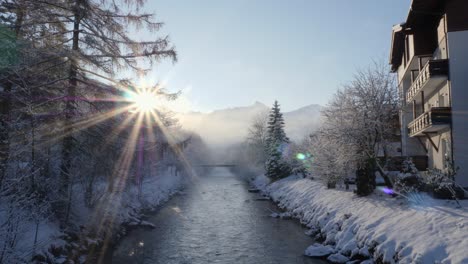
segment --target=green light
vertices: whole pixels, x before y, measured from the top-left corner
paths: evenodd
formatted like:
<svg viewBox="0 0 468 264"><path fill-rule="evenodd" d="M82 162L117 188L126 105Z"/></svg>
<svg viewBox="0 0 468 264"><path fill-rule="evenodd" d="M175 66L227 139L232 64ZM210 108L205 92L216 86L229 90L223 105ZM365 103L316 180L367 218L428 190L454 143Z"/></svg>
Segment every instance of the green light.
<svg viewBox="0 0 468 264"><path fill-rule="evenodd" d="M297 159L301 160L305 160L306 159L306 155L302 153L298 153L296 156Z"/></svg>

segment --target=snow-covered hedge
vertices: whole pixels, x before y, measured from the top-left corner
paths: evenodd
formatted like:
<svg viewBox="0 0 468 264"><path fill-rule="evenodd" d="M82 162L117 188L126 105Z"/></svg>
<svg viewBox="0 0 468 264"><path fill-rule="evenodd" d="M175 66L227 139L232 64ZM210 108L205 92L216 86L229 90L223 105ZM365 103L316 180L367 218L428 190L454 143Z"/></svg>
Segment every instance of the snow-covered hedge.
<svg viewBox="0 0 468 264"><path fill-rule="evenodd" d="M316 234L326 247L318 245L313 245L305 251L314 253L328 251L330 260L336 261L357 258L363 259L368 255L374 259L387 263L468 263L468 201L462 201L462 208L455 208L453 201L435 200L423 194L408 201L403 199L392 198L384 194L376 193L368 197L358 197L351 192L326 189L322 183L299 177L293 176L266 185L261 178L253 183L263 183L257 185L282 207L287 209L304 224L311 228L310 234Z"/></svg>

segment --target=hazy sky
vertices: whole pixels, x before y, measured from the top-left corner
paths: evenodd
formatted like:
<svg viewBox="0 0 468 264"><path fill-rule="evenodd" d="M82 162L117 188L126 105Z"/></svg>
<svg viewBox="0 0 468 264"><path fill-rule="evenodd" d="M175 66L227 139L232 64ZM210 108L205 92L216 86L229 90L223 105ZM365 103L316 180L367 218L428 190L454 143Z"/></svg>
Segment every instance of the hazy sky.
<svg viewBox="0 0 468 264"><path fill-rule="evenodd" d="M166 22L163 32L169 34L178 51L179 61L174 65L167 63L160 64L155 67L149 79L166 80L169 88L173 90L184 90L184 95L181 101L186 109L191 108L198 111L208 111L227 107L249 105L257 100L269 105L277 98L286 112L310 104L319 104L324 105L340 85L352 78L353 73L357 68L366 66L374 59L388 59L392 25L404 21L410 4L410 0L235 0L199 0L195 1L149 0L147 6L147 11L156 13L159 20Z"/></svg>

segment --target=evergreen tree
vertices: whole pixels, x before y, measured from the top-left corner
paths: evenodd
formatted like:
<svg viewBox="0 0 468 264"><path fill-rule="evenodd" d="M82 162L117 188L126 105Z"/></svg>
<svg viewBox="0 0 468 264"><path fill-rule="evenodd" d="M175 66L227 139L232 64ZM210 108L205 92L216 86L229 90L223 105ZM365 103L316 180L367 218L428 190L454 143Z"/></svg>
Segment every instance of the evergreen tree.
<svg viewBox="0 0 468 264"><path fill-rule="evenodd" d="M288 143L290 142L284 130L284 121L279 105L276 100L270 112L267 131L266 147L267 147L266 154L267 152L267 160L265 164L266 174L269 178L276 179L285 177L289 175L291 171L290 167L283 155Z"/></svg>
<svg viewBox="0 0 468 264"><path fill-rule="evenodd" d="M128 1L100 0L0 0L0 40L4 40L3 27L10 31L8 41L0 41L0 46L12 43L22 59L4 67L1 58L0 73L0 87L4 87L5 96L0 97L0 187L4 178L10 154L10 145L11 129L7 120L12 116L11 109L18 109L11 99L19 99L19 92L34 91L36 98L63 97L55 112L61 112L61 120L54 125L62 129L61 137L62 141L60 169L57 204L57 214L62 222L68 222L71 203L71 184L76 179L78 167L76 153L87 148L82 147L83 134L77 133L85 127L76 128L78 124L88 119L85 109L97 107L81 99L89 96L96 85L93 80L105 81L124 87L132 86L130 80L114 80L119 72L126 69L144 75L152 64L166 58L176 61L176 53L167 36L150 35L147 40L137 40L129 37L129 31L144 29L152 33L157 33L163 24L153 20L153 14L143 12L145 0ZM53 90L55 95L44 95L44 91L50 94ZM26 114L32 116L32 110ZM43 102L35 104L43 106ZM30 101L31 96L25 98Z"/></svg>

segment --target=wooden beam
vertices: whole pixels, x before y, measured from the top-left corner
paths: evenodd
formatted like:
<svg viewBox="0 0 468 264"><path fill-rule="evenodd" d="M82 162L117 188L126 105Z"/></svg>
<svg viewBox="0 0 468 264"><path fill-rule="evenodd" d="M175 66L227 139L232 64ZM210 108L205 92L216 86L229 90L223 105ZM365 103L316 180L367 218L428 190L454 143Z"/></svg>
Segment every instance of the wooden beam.
<svg viewBox="0 0 468 264"><path fill-rule="evenodd" d="M430 137L428 133L423 133L429 141L433 147L436 151L436 152L440 152L439 151L438 145L437 147L436 145L433 141L431 137Z"/></svg>
<svg viewBox="0 0 468 264"><path fill-rule="evenodd" d="M425 104L424 91L421 91L421 101L422 113L425 113Z"/></svg>
<svg viewBox="0 0 468 264"><path fill-rule="evenodd" d="M423 148L425 151L427 155L428 151L428 150L423 142L422 143L421 137L416 137Z"/></svg>

